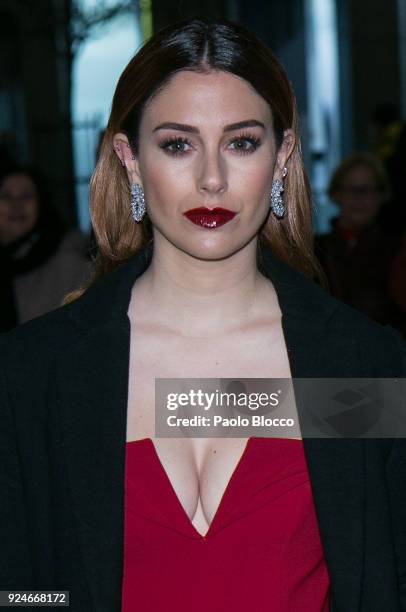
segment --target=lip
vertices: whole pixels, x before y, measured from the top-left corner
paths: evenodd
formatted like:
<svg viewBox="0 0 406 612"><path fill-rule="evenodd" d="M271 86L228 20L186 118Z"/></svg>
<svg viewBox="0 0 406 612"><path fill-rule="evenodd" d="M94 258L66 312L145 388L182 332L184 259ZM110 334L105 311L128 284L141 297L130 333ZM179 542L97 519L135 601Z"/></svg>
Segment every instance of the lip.
<svg viewBox="0 0 406 612"><path fill-rule="evenodd" d="M219 207L211 209L204 207L199 207L186 211L183 215L196 225L209 229L214 229L223 225L230 221L235 217L236 213L233 211Z"/></svg>

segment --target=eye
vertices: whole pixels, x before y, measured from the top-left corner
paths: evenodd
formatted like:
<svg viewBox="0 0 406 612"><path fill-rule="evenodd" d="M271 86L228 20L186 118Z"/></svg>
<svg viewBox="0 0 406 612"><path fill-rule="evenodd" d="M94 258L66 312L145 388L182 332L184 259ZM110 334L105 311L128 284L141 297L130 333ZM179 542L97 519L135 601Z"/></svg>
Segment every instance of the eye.
<svg viewBox="0 0 406 612"><path fill-rule="evenodd" d="M232 149L243 155L252 153L258 149L261 144L261 142L259 138L255 136L251 135L245 135L243 134L231 140L230 145L238 145L232 148Z"/></svg>
<svg viewBox="0 0 406 612"><path fill-rule="evenodd" d="M185 146L189 145L190 147L191 143L188 140L182 137L177 137L175 138L169 138L159 144L159 147L171 155L176 156L183 155L188 152L185 150Z"/></svg>

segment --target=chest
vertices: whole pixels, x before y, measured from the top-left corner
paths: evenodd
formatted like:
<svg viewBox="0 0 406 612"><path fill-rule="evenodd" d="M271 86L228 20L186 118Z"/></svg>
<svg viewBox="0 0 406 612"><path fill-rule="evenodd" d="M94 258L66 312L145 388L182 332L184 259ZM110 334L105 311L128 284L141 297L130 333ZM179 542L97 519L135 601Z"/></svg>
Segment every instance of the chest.
<svg viewBox="0 0 406 612"><path fill-rule="evenodd" d="M241 459L247 444L247 438L154 438L155 378L291 378L289 362L281 324L279 320L262 324L222 339L190 339L166 333L158 333L141 326L133 326L131 334L127 429L127 441L133 441L152 437L157 455L179 501L195 528L202 534L206 532L215 514L232 475Z"/></svg>

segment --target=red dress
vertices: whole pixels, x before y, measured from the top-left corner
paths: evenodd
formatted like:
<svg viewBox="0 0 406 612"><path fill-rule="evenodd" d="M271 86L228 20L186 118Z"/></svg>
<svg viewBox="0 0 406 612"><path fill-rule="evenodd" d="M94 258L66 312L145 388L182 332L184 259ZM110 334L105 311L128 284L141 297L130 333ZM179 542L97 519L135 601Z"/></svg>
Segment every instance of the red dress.
<svg viewBox="0 0 406 612"><path fill-rule="evenodd" d="M124 573L122 596L122 612L222 612L251 610L257 612L329 612L329 577L323 554L302 441L290 439L250 438L228 484L207 534L203 536L196 530L179 501L158 456L151 437L126 444Z"/></svg>

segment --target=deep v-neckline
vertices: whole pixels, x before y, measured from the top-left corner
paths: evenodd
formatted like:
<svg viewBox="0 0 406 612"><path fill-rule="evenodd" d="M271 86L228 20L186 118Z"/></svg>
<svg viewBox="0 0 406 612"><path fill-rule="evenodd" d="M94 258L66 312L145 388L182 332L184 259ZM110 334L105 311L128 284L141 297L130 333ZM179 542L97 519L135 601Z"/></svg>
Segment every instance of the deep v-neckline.
<svg viewBox="0 0 406 612"><path fill-rule="evenodd" d="M223 505L226 499L230 494L231 489L240 469L241 464L245 459L250 447L253 437L249 437L230 477L221 497L215 513L212 520L209 525L208 529L204 535L199 532L193 524L182 504L162 463L152 439L153 438L145 438L128 442L126 444L144 443L149 445L151 450L153 459L159 467L158 471L162 478L169 495L174 500L176 511L179 515L186 529L191 536L202 541L206 541L212 534L221 517Z"/></svg>

